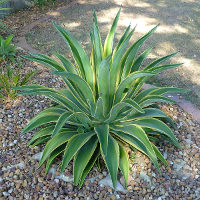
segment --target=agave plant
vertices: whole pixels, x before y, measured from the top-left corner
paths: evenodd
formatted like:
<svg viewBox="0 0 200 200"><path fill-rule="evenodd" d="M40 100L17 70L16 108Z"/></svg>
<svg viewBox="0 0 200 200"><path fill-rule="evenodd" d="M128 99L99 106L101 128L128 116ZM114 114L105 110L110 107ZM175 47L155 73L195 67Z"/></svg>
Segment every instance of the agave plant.
<svg viewBox="0 0 200 200"><path fill-rule="evenodd" d="M153 48L149 48L137 56L138 51L147 38L156 30L157 26L151 30L128 48L127 45L135 29L131 30L129 25L113 51L113 44L114 36L120 12L119 10L107 36L103 48L96 14L94 13L92 32L90 32L92 49L90 59L77 40L65 29L53 22L55 27L69 46L73 55L74 63L62 55L57 53L53 54L59 59L55 60L50 57L40 54L32 53L24 58L43 64L53 69L53 73L61 77L66 85L66 89L57 90L39 85L33 85L18 87L21 91L19 94L28 95L36 95L41 94L53 100L56 104L40 113L30 121L23 131L25 133L31 131L36 128L40 128L28 144L34 146L45 142L45 147L39 165L40 167L47 159L46 168L46 174L52 164L58 156L63 156L60 164L61 174L65 169L73 158L73 166L74 184L81 187L86 176L94 165L97 158L102 157L110 174L114 188L116 185L118 171L121 170L125 180L126 187L128 183L129 167L129 157L125 147L130 146L139 150L151 159L158 171L160 170L158 161L161 161L164 165L168 164L158 149L155 145L155 141L166 140L178 147L180 146L172 131L166 123L173 125L172 120L156 106L156 102L176 103L163 95L167 93L178 92L183 92L186 90L170 87L161 88L157 87L142 90L143 85L147 79L163 70L179 66L181 64L158 65L164 61L175 55L175 53L158 59L142 69L141 68L142 63Z"/></svg>

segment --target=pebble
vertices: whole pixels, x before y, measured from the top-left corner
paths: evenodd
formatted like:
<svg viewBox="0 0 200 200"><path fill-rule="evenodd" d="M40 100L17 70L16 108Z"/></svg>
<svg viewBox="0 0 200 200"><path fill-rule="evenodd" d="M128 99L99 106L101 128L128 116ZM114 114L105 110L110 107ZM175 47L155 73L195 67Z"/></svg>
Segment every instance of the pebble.
<svg viewBox="0 0 200 200"><path fill-rule="evenodd" d="M9 196L9 193L7 192L3 192L3 196Z"/></svg>
<svg viewBox="0 0 200 200"><path fill-rule="evenodd" d="M56 191L55 192L54 190L53 195L55 198L58 196L58 192Z"/></svg>

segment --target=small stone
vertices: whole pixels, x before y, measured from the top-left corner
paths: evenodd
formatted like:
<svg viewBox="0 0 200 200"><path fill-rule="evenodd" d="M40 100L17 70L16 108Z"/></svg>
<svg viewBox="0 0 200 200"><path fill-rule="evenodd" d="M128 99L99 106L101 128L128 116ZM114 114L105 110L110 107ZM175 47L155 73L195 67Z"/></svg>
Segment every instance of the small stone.
<svg viewBox="0 0 200 200"><path fill-rule="evenodd" d="M68 191L72 191L73 189L73 185L70 183L68 183L66 187Z"/></svg>
<svg viewBox="0 0 200 200"><path fill-rule="evenodd" d="M43 178L41 177L39 177L38 180L38 182L41 182L39 183L43 182Z"/></svg>
<svg viewBox="0 0 200 200"><path fill-rule="evenodd" d="M35 176L33 179L33 183L36 185L38 182L38 180Z"/></svg>
<svg viewBox="0 0 200 200"><path fill-rule="evenodd" d="M111 198L111 200L116 200L116 196L114 195L112 195Z"/></svg>
<svg viewBox="0 0 200 200"><path fill-rule="evenodd" d="M58 196L58 192L56 191L55 192L54 190L53 195L55 198Z"/></svg>
<svg viewBox="0 0 200 200"><path fill-rule="evenodd" d="M86 180L85 183L86 187L87 186L90 184L90 180Z"/></svg>
<svg viewBox="0 0 200 200"><path fill-rule="evenodd" d="M54 181L58 184L59 183L59 179L54 179Z"/></svg>
<svg viewBox="0 0 200 200"><path fill-rule="evenodd" d="M108 190L108 192L112 193L113 192L112 188L109 187Z"/></svg>
<svg viewBox="0 0 200 200"><path fill-rule="evenodd" d="M195 179L198 179L200 176L200 175L195 175Z"/></svg>
<svg viewBox="0 0 200 200"><path fill-rule="evenodd" d="M19 175L20 174L20 170L18 168L15 172L16 175Z"/></svg>
<svg viewBox="0 0 200 200"><path fill-rule="evenodd" d="M9 191L7 192L11 194L13 191L12 187L11 189L7 190Z"/></svg>
<svg viewBox="0 0 200 200"><path fill-rule="evenodd" d="M3 196L9 196L9 193L7 192L3 192Z"/></svg>
<svg viewBox="0 0 200 200"><path fill-rule="evenodd" d="M27 182L28 181L24 180L23 185L25 187L27 187Z"/></svg>
<svg viewBox="0 0 200 200"><path fill-rule="evenodd" d="M103 179L103 174L100 174L99 177L99 179Z"/></svg>
<svg viewBox="0 0 200 200"><path fill-rule="evenodd" d="M105 177L107 174L107 173L108 172L104 171L102 172Z"/></svg>
<svg viewBox="0 0 200 200"><path fill-rule="evenodd" d="M133 189L137 191L141 188L138 187L134 187Z"/></svg>
<svg viewBox="0 0 200 200"><path fill-rule="evenodd" d="M55 176L59 176L60 175L59 171L56 171L55 174Z"/></svg>
<svg viewBox="0 0 200 200"><path fill-rule="evenodd" d="M16 144L17 144L18 140L14 140L13 143Z"/></svg>

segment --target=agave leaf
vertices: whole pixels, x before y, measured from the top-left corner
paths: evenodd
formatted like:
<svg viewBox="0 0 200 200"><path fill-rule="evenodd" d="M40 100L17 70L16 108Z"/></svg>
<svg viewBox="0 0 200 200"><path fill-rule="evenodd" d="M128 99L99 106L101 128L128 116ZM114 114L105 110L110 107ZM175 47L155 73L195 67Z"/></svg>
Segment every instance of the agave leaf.
<svg viewBox="0 0 200 200"><path fill-rule="evenodd" d="M91 89L91 88L86 81L77 75L71 73L65 72L54 72L55 74L65 77L71 81L79 88L86 100L88 99L90 100L93 105L95 101L93 93Z"/></svg>
<svg viewBox="0 0 200 200"><path fill-rule="evenodd" d="M83 183L85 178L91 169L94 165L96 161L100 154L100 148L97 147L90 160L84 170L82 174L81 178L79 182L79 188L81 187Z"/></svg>
<svg viewBox="0 0 200 200"><path fill-rule="evenodd" d="M116 118L121 110L126 107L130 107L139 112L145 112L142 109L134 100L130 99L125 99L125 100L119 103L114 106L113 106L111 110L108 118L108 119L104 122L109 123L116 119Z"/></svg>
<svg viewBox="0 0 200 200"><path fill-rule="evenodd" d="M151 95L161 95L169 93L184 93L189 92L189 90L181 88L167 87L163 87L161 88L157 88L157 89L150 92Z"/></svg>
<svg viewBox="0 0 200 200"><path fill-rule="evenodd" d="M99 67L98 78L98 85L99 93L100 97L102 97L104 111L105 115L106 115L109 109L109 96L110 82L110 78L109 65L110 57L104 59L101 63Z"/></svg>
<svg viewBox="0 0 200 200"><path fill-rule="evenodd" d="M76 99L75 102L77 105L77 101L87 110L89 111L89 107L86 103L83 95L82 95L80 90L71 82L66 78L62 77L63 80L66 84L68 89L71 93L71 94L64 92L63 91L63 90L60 91L70 99L71 99L73 102L75 98ZM78 106L80 107L79 104Z"/></svg>
<svg viewBox="0 0 200 200"><path fill-rule="evenodd" d="M129 34L129 32L131 25L129 25L120 39L115 48L113 52L113 58L121 45L122 45Z"/></svg>
<svg viewBox="0 0 200 200"><path fill-rule="evenodd" d="M177 67L183 64L181 63L177 64L171 64L159 66L152 67L150 70L147 71L151 71L157 73L161 72L161 71L173 68Z"/></svg>
<svg viewBox="0 0 200 200"><path fill-rule="evenodd" d="M153 108L147 108L143 109L144 112L143 113L139 113L139 112L131 114L131 112L128 117L127 115L127 119L133 119L133 120L141 118L150 118L154 117L163 118L168 118L168 116L163 112L159 109Z"/></svg>
<svg viewBox="0 0 200 200"><path fill-rule="evenodd" d="M127 114L124 118L126 120L130 120L130 122L136 119L153 118L161 118L162 120L162 121L170 123L170 124L174 129L175 127L175 126L171 118L169 117L163 112L159 109L153 108L144 108L146 109L142 109L146 112L142 114L140 113L136 113L132 111L128 113Z"/></svg>
<svg viewBox="0 0 200 200"><path fill-rule="evenodd" d="M58 53L54 52L54 54L62 63L66 70L65 71L72 73L77 74L76 68L75 67L67 58L62 55Z"/></svg>
<svg viewBox="0 0 200 200"><path fill-rule="evenodd" d="M47 161L45 170L45 174L47 174L50 168L53 163L53 162L58 155L59 155L64 151L66 144L64 144L60 146L51 153Z"/></svg>
<svg viewBox="0 0 200 200"><path fill-rule="evenodd" d="M70 117L71 117L72 113L68 111L67 111L63 113L59 116L59 117L56 124L52 134L52 137L56 135L61 129Z"/></svg>
<svg viewBox="0 0 200 200"><path fill-rule="evenodd" d="M154 47L151 47L147 49L139 56L138 57L134 62L132 65L131 72L134 72L139 70L142 64L142 63L144 60L146 58L153 48Z"/></svg>
<svg viewBox="0 0 200 200"><path fill-rule="evenodd" d="M66 28L65 29L58 25L53 22L53 24L59 32L66 42L70 47L73 54L75 60L78 64L78 66L81 72L82 76L82 78L84 78L92 89L94 89L94 73L92 68L88 57L86 53L76 39L68 32Z"/></svg>
<svg viewBox="0 0 200 200"><path fill-rule="evenodd" d="M39 129L41 130L37 132L32 138L29 142L28 145L29 146L36 140L41 137L49 135L51 135L54 129L55 125L52 125L45 128L41 129Z"/></svg>
<svg viewBox="0 0 200 200"><path fill-rule="evenodd" d="M156 155L161 162L167 167L168 166L168 162L165 160L163 156L155 145L152 143L152 146Z"/></svg>
<svg viewBox="0 0 200 200"><path fill-rule="evenodd" d="M93 19L95 23L97 31L99 42L100 47L101 55L103 55L103 49L101 39L100 32L97 20L96 12L94 10L94 15Z"/></svg>
<svg viewBox="0 0 200 200"><path fill-rule="evenodd" d="M146 89L142 90L139 94L138 93L136 97L134 97L134 99L136 102L140 102L144 97L145 99L147 95L152 94L151 92L158 89L156 86L155 88L153 87L151 88Z"/></svg>
<svg viewBox="0 0 200 200"><path fill-rule="evenodd" d="M74 103L83 111L89 114L90 112L88 106L83 102L82 102L80 97L74 96L72 92L66 89L62 90L59 91L63 94Z"/></svg>
<svg viewBox="0 0 200 200"><path fill-rule="evenodd" d="M76 112L78 113L74 113L71 117L72 119L74 117L80 121L80 123L81 123L86 127L84 128L89 129L88 123L89 125L93 125L91 124L93 123L90 119L85 113L81 112Z"/></svg>
<svg viewBox="0 0 200 200"><path fill-rule="evenodd" d="M117 86L121 79L121 73L122 69L120 69L124 66L121 65L121 60L125 49L128 44L128 41L130 40L126 40L120 47L113 58L113 61L110 67L110 101L111 99L112 100ZM114 103L111 101L110 104Z"/></svg>
<svg viewBox="0 0 200 200"><path fill-rule="evenodd" d="M81 111L79 107L64 95L60 92L56 90L48 88L36 88L38 89L28 90L23 92L19 92L16 94L21 95L44 95L51 99L59 104L63 105L65 107L72 112L77 111L75 112L79 112ZM19 88L18 86L17 89Z"/></svg>
<svg viewBox="0 0 200 200"><path fill-rule="evenodd" d="M74 184L77 185L78 185L79 182L83 173L83 172L91 158L97 146L97 143L98 141L96 136L94 136L88 140L81 148L76 155L74 161L73 170L74 180Z"/></svg>
<svg viewBox="0 0 200 200"><path fill-rule="evenodd" d="M22 56L23 58L39 63L44 65L54 70L61 71L65 71L65 68L59 63L52 58L48 56L36 53L30 53L31 56Z"/></svg>
<svg viewBox="0 0 200 200"><path fill-rule="evenodd" d="M96 133L93 132L90 132L82 134L75 135L75 136L71 138L66 147L63 158L61 168L61 173L62 173L69 163L70 161L76 154L83 145Z"/></svg>
<svg viewBox="0 0 200 200"><path fill-rule="evenodd" d="M148 73L138 72L134 72L130 74L127 78L122 81L117 89L115 96L114 103L115 104L121 101L121 100L123 96L124 95L122 95L127 86L131 84L135 79L142 77L155 75L155 74L147 72Z"/></svg>
<svg viewBox="0 0 200 200"><path fill-rule="evenodd" d="M15 87L13 87L13 89L18 90L27 90L38 89L42 88L44 89L47 87L40 85L33 84L31 85L26 85Z"/></svg>
<svg viewBox="0 0 200 200"><path fill-rule="evenodd" d="M40 112L37 116L32 119L31 120L28 124L23 130L23 133L26 133L44 124L52 122L56 122L61 114L66 111L64 110L59 108L53 107L55 108L50 108Z"/></svg>
<svg viewBox="0 0 200 200"><path fill-rule="evenodd" d="M147 96L140 101L139 104L142 108L145 107L146 107L156 102L157 104L157 102L170 103L176 104L176 101L173 100L169 98L158 95L149 95Z"/></svg>
<svg viewBox="0 0 200 200"><path fill-rule="evenodd" d="M177 140L170 128L164 123L161 121L157 119L153 119L154 118L150 119L142 119L131 122L134 124L136 124L140 126L150 128L160 132L167 136L172 140L174 145L178 147L180 147L180 145Z"/></svg>
<svg viewBox="0 0 200 200"><path fill-rule="evenodd" d="M136 81L135 86L131 89L133 90L129 93L128 97L131 98L137 94L140 90L145 82L146 82L148 78L146 77L144 78L140 78L140 79ZM152 68L156 67L159 63L163 62L175 55L178 53L174 53L172 54L171 54L167 56L161 58L157 60L156 60L149 65L144 68L143 71L151 71L151 67ZM158 73L161 69L161 71L165 69L165 67L161 66L160 66L156 69L160 70L156 72ZM166 68L167 70L167 67Z"/></svg>
<svg viewBox="0 0 200 200"><path fill-rule="evenodd" d="M106 38L104 45L104 49L103 58L105 58L111 54L112 53L113 43L115 32L117 25L117 24L119 17L121 9L122 8L120 8L114 20L110 30Z"/></svg>
<svg viewBox="0 0 200 200"><path fill-rule="evenodd" d="M173 53L169 55L165 56L154 61L149 65L144 68L144 71L148 71L152 69L151 68L155 67L157 65L162 62L163 62L177 54L177 52L176 52L174 53Z"/></svg>
<svg viewBox="0 0 200 200"><path fill-rule="evenodd" d="M134 100L130 99L126 99L122 101L129 104L135 109L133 110L135 110L140 113L144 113L144 110L140 107L141 106L137 104Z"/></svg>
<svg viewBox="0 0 200 200"><path fill-rule="evenodd" d="M65 131L67 132L61 132L59 133L50 140L46 145L43 152L42 157L39 163L39 167L41 166L48 157L55 149L64 144L68 142L69 139L77 134L77 132L69 131Z"/></svg>
<svg viewBox="0 0 200 200"><path fill-rule="evenodd" d="M104 155L105 156L107 155L108 143L109 127L109 125L107 124L102 124L104 125L100 125L94 128L95 131L98 137L101 148Z"/></svg>
<svg viewBox="0 0 200 200"><path fill-rule="evenodd" d="M129 158L128 154L125 149L124 149L122 145L119 145L120 154L119 165L120 170L121 170L124 177L125 182L125 186L126 188L128 184L129 168Z"/></svg>
<svg viewBox="0 0 200 200"><path fill-rule="evenodd" d="M49 136L45 136L43 137L42 137L36 140L31 146L33 148L36 146L41 144L45 142L50 140L52 138Z"/></svg>
<svg viewBox="0 0 200 200"><path fill-rule="evenodd" d="M107 167L110 174L111 178L114 188L116 188L117 177L119 164L119 146L117 142L115 140L110 134L108 137L108 144L109 148L107 150L107 154L105 157L103 153L103 157L105 161Z"/></svg>
<svg viewBox="0 0 200 200"><path fill-rule="evenodd" d="M126 126L112 126L111 128L115 130L115 131L119 131L127 134L131 136L131 137L122 136L126 138L128 138L125 141L132 145L133 142L134 146L141 151L142 150L152 161L155 165L158 171L160 171L159 165L157 159L157 158L150 142L148 138L143 129L137 126L133 125L130 125ZM129 138L131 139L129 141L128 137Z"/></svg>
<svg viewBox="0 0 200 200"><path fill-rule="evenodd" d="M98 32L98 31L97 27L95 23L93 23L93 33L94 47L93 52L94 50L95 57L95 61L96 73L96 77L98 77L98 74L97 74L99 71L99 66L102 60L102 47L100 35Z"/></svg>
<svg viewBox="0 0 200 200"><path fill-rule="evenodd" d="M126 78L129 74L131 70L132 66L133 63L136 55L139 49L142 45L152 34L157 29L158 25L155 27L146 34L141 38L134 43L130 48L131 49L127 57L125 65L123 69L122 78L122 79Z"/></svg>
<svg viewBox="0 0 200 200"><path fill-rule="evenodd" d="M105 119L104 114L103 101L101 97L99 97L97 101L96 106L94 117L98 120L100 121L104 121L104 117Z"/></svg>

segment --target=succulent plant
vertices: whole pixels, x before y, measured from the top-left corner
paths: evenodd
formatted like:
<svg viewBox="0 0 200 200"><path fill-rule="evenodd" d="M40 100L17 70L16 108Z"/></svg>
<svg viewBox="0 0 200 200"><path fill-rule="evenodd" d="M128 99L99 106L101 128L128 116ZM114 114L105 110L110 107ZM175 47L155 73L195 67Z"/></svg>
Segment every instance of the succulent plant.
<svg viewBox="0 0 200 200"><path fill-rule="evenodd" d="M164 165L168 164L158 149L155 145L156 141L166 140L178 147L180 146L172 131L166 123L173 125L172 120L156 106L156 102L174 103L176 102L162 95L167 93L178 92L185 92L185 90L171 87L155 87L143 90L142 87L146 80L163 70L179 66L180 64L159 65L164 61L175 55L175 53L161 58L142 68L142 63L153 48L149 48L137 56L139 50L142 45L157 28L155 27L128 48L127 47L129 41L134 32L135 28L131 30L129 25L113 50L113 43L115 31L120 13L119 9L104 44L103 48L99 28L97 21L96 13L94 13L92 31L90 32L92 49L90 59L77 40L70 34L68 30L53 22L54 25L65 41L70 47L75 62L72 62L62 55L58 53L54 54L58 59L56 60L46 55L32 53L24 58L43 64L52 69L54 74L61 77L67 88L58 90L39 85L33 85L18 87L21 91L19 94L28 95L44 95L54 101L55 105L42 111L35 117L31 120L23 131L25 133L37 128L40 130L34 135L29 144L33 146L45 143L45 147L39 165L40 167L47 159L46 168L46 174L57 156L63 155L60 166L62 173L73 158L73 166L74 184L81 187L85 178L94 165L96 160L101 156L104 161L106 166L110 174L114 188L116 186L118 171L121 170L125 180L125 186L128 182L129 168L129 156L126 150L125 146L130 146L135 148L149 157L159 172L160 170L158 161L161 161Z"/></svg>

